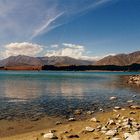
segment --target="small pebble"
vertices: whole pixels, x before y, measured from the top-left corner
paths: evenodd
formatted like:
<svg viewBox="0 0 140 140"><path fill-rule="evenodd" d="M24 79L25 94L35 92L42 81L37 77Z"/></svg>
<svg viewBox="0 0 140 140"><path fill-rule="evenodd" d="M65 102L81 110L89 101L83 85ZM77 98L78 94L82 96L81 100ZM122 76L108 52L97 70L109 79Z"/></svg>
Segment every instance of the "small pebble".
<svg viewBox="0 0 140 140"><path fill-rule="evenodd" d="M93 132L95 129L92 127L87 127L86 126L85 131L89 132Z"/></svg>
<svg viewBox="0 0 140 140"><path fill-rule="evenodd" d="M77 119L73 118L69 118L68 121L75 121Z"/></svg>
<svg viewBox="0 0 140 140"><path fill-rule="evenodd" d="M116 106L115 105L114 109L118 110L122 108L118 106Z"/></svg>
<svg viewBox="0 0 140 140"><path fill-rule="evenodd" d="M46 135L45 133L43 137L49 139L58 139L58 137L53 133L46 133Z"/></svg>

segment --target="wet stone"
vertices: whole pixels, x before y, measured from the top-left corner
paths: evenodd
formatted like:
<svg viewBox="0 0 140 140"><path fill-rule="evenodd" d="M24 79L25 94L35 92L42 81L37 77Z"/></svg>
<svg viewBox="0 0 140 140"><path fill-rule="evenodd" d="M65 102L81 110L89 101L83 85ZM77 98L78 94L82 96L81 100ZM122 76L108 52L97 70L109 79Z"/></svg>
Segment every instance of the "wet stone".
<svg viewBox="0 0 140 140"><path fill-rule="evenodd" d="M112 100L116 100L118 98L114 96L113 96L108 99Z"/></svg>
<svg viewBox="0 0 140 140"><path fill-rule="evenodd" d="M131 100L128 100L127 103L133 103L135 101Z"/></svg>
<svg viewBox="0 0 140 140"><path fill-rule="evenodd" d="M91 115L95 112L93 111L87 111L86 115L87 113L87 115Z"/></svg>
<svg viewBox="0 0 140 140"><path fill-rule="evenodd" d="M82 110L78 109L79 110L75 110L74 113L76 115L78 115L82 114Z"/></svg>
<svg viewBox="0 0 140 140"><path fill-rule="evenodd" d="M122 108L118 106L115 106L114 109L119 110Z"/></svg>

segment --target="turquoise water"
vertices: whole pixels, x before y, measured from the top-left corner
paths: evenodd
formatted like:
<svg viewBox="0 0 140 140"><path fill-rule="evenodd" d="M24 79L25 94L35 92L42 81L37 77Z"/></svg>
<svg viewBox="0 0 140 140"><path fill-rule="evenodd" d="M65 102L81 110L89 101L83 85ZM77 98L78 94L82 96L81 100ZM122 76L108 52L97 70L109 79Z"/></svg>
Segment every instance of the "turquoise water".
<svg viewBox="0 0 140 140"><path fill-rule="evenodd" d="M107 109L112 107L116 105L126 106L128 100L134 99L136 104L140 102L140 88L129 86L122 81L122 77L126 75L131 75L140 74L140 73L136 72L70 72L42 71L36 72L38 71L0 71L0 118L4 119L10 116L14 118L18 117L27 118L36 114L39 114L40 116L51 115L63 115L67 116L72 114L74 109L81 108L84 110L93 110L97 111L101 108ZM109 101L109 96L117 96L119 100L113 101ZM136 95L135 100L132 95Z"/></svg>

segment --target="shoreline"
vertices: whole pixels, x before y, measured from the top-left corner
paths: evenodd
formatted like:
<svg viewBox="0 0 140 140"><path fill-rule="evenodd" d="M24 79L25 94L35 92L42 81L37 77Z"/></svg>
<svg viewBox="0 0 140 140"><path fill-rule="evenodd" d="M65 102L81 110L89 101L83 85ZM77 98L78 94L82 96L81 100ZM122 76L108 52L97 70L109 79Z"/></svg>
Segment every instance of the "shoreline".
<svg viewBox="0 0 140 140"><path fill-rule="evenodd" d="M140 73L140 70L129 70L131 71L127 70L126 71L124 70L43 70L41 69L39 70L35 68L36 69L0 69L0 71L47 71L45 72L49 71L60 72L125 72L123 73L127 72L125 73L130 72L135 72Z"/></svg>
<svg viewBox="0 0 140 140"><path fill-rule="evenodd" d="M43 137L45 133L49 133L51 129L56 131L55 134L59 139L67 139L69 135L77 135L80 137L76 139L78 139L83 140L95 138L101 140L99 139L106 140L107 138L107 136L99 131L96 130L97 126L102 125L102 126L106 125L106 124L109 119L110 118L116 121L115 118L118 114L120 115L119 118L121 119L122 117L126 118L126 117L135 119L137 123L139 123L140 126L140 109L122 108L123 109L114 110L110 110L106 112L99 112L94 114L88 115L86 119L71 121L61 120L58 118L45 118L41 120L33 122L31 124L28 122L25 123L25 129L23 132L18 133L18 128L19 130L18 126L15 131L17 133L7 136L6 135L0 138L2 139L0 140L41 140L45 139ZM82 132L86 127L91 127L95 128L95 131L91 132L86 132L88 133ZM116 137L123 138L123 135L120 131L120 133L116 135ZM98 120L91 121L90 119L92 118L94 117ZM30 127L33 126L38 126L38 127L34 129ZM9 125L9 129L7 132L9 131L9 133L12 129L12 127L10 131L10 127ZM19 122L19 124L18 125L23 123L25 122ZM126 129L126 133L130 131ZM58 124L59 125L56 125L56 121ZM62 123L59 124L59 121L60 122ZM29 125L26 126L26 123L27 124ZM113 126L114 125L110 126L113 127ZM73 139L75 138L70 138Z"/></svg>

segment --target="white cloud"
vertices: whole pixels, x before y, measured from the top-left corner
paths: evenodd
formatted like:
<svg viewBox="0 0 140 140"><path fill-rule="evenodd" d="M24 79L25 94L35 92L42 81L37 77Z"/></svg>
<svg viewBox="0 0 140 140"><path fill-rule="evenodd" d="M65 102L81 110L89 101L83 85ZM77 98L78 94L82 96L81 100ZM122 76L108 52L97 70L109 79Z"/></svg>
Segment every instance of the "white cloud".
<svg viewBox="0 0 140 140"><path fill-rule="evenodd" d="M79 45L68 43L62 43L62 44L61 48L57 48L60 47L58 44L53 44L49 46L54 50L48 50L45 55L46 56L50 57L53 56L66 56L71 57L76 59L89 60L98 60L111 55L113 56L117 54L111 53L104 55L99 56L89 55L89 51L87 51L85 50L85 46L81 45ZM0 58L6 58L10 56L24 55L31 56L36 56L43 51L43 46L39 45L40 44L35 44L27 42L23 42L21 43L11 43L4 46L4 50L0 52Z"/></svg>
<svg viewBox="0 0 140 140"><path fill-rule="evenodd" d="M85 50L85 46L81 45L79 45L68 43L62 43L62 47L61 49L57 49L58 45L56 44L57 47L55 48L56 47L51 47L55 49L51 50L48 50L46 54L44 55L49 57L54 56L66 56L71 57L76 59L89 60L94 61L92 60L96 61L101 59L110 55L114 56L116 54L112 53L104 55L96 56L92 55L94 56L89 56L88 53L90 52Z"/></svg>
<svg viewBox="0 0 140 140"><path fill-rule="evenodd" d="M83 50L84 48L84 46L78 45L67 43L63 43L62 45L66 47L75 48L75 49L79 49Z"/></svg>
<svg viewBox="0 0 140 140"><path fill-rule="evenodd" d="M111 56L115 56L117 54L113 53L110 53L106 55L103 57Z"/></svg>
<svg viewBox="0 0 140 140"><path fill-rule="evenodd" d="M63 45L63 48L56 50L52 50L46 51L48 52L44 55L49 57L54 56L66 56L71 57L76 59L91 60L95 60L99 58L97 57L88 56L86 50L85 52L85 47L81 45L72 44L66 43L61 44Z"/></svg>
<svg viewBox="0 0 140 140"><path fill-rule="evenodd" d="M58 48L60 46L57 44L53 44L49 47L54 48Z"/></svg>
<svg viewBox="0 0 140 140"><path fill-rule="evenodd" d="M6 58L7 57L11 56L24 55L31 56L35 56L40 53L43 49L43 47L37 44L35 44L27 42L23 42L21 43L12 43L5 45L5 51L4 51L1 53L2 57Z"/></svg>
<svg viewBox="0 0 140 140"><path fill-rule="evenodd" d="M53 56L67 56L75 58L80 59L84 51L84 47L79 45L69 44L64 43L62 44L66 47L64 48L62 48L58 50L52 50L47 52L45 56L50 56L48 57Z"/></svg>

